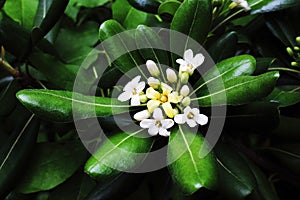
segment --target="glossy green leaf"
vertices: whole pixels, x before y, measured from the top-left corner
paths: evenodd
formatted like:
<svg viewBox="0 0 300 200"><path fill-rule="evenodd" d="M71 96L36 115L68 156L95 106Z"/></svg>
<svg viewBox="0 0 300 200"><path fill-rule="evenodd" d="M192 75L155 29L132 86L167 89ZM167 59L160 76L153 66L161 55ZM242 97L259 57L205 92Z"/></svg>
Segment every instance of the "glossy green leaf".
<svg viewBox="0 0 300 200"><path fill-rule="evenodd" d="M263 102L252 102L246 105L238 106L227 107L227 114L225 126L228 130L236 130L240 136L240 130L249 131L255 131L264 133L268 133L268 131L272 130L278 126L279 122L279 115L278 104L266 102L262 101Z"/></svg>
<svg viewBox="0 0 300 200"><path fill-rule="evenodd" d="M6 0L6 2L3 9L4 9L5 13L14 20L27 29L31 29L33 25L34 21L35 14L38 8L38 0Z"/></svg>
<svg viewBox="0 0 300 200"><path fill-rule="evenodd" d="M219 38L212 44L208 50L207 50L212 59L217 63L218 62L229 57L234 56L235 52L236 52L236 48L238 40L238 37L236 32L232 31L228 33L226 33Z"/></svg>
<svg viewBox="0 0 300 200"><path fill-rule="evenodd" d="M118 69L124 73L125 73L135 67L139 67L143 62L142 58L140 56L137 51L128 52L128 49L136 49L135 44L134 38L130 35L126 33L123 33L121 38L117 36L103 43L103 46L111 60L115 60L113 63ZM101 24L99 31L99 37L102 42L111 37L117 34L121 33L126 30L116 21L114 20L109 20Z"/></svg>
<svg viewBox="0 0 300 200"><path fill-rule="evenodd" d="M260 196L261 199L268 200L279 200L279 197L278 197L274 188L270 180L268 180L266 176L261 169L248 159L244 156L242 156L245 161L247 162L248 166L252 172L255 178L256 182L256 188L250 196L250 199L256 200L259 198L255 198L256 195ZM255 195L252 195L254 194L255 192Z"/></svg>
<svg viewBox="0 0 300 200"><path fill-rule="evenodd" d="M40 30L38 37L41 39L50 31L63 15L68 3L69 3L69 0L51 0L51 2L48 0L49 1L42 0L44 1L39 0L39 8L37 14L36 12L35 21L35 26L38 26Z"/></svg>
<svg viewBox="0 0 300 200"><path fill-rule="evenodd" d="M98 185L94 188L93 189L86 198L85 200L95 200L120 199L126 199L127 196L136 190L140 189L137 185L141 186L140 185L143 180L144 176L144 174L140 173L123 173L118 176L113 178L108 181L98 183ZM145 199L145 195L144 194L143 199Z"/></svg>
<svg viewBox="0 0 300 200"><path fill-rule="evenodd" d="M157 10L161 2L165 0L128 0L128 1L131 5L137 9L142 11L156 14L157 12Z"/></svg>
<svg viewBox="0 0 300 200"><path fill-rule="evenodd" d="M256 58L256 68L254 72L254 75L257 75L267 72L267 69L277 60L274 58L270 58L264 57L262 58Z"/></svg>
<svg viewBox="0 0 300 200"><path fill-rule="evenodd" d="M82 6L91 8L101 6L111 1L109 0L71 0L70 3L75 4L78 6Z"/></svg>
<svg viewBox="0 0 300 200"><path fill-rule="evenodd" d="M168 161L173 163L169 164L169 169L173 178L184 192L188 194L191 194L195 192L199 189L203 187L211 189L216 187L217 181L217 167L215 159L212 153L207 154L204 158L199 157L200 153L200 149L206 151L207 145L208 145L205 140L201 135L197 134L193 134L188 130L186 130L179 126L179 130L175 129L171 134L168 146Z"/></svg>
<svg viewBox="0 0 300 200"><path fill-rule="evenodd" d="M168 14L172 16L174 16L177 10L181 4L181 2L176 0L169 0L167 1L166 1L161 4L160 5L158 9L158 14Z"/></svg>
<svg viewBox="0 0 300 200"><path fill-rule="evenodd" d="M271 102L275 102L279 104L280 107L284 107L293 105L300 102L300 87L296 85L287 85L285 86L280 86L276 87L270 95L266 97L267 100Z"/></svg>
<svg viewBox="0 0 300 200"><path fill-rule="evenodd" d="M116 0L112 5L112 11L113 19L117 21L122 25L125 19L128 14L129 11L132 7L128 2L127 0Z"/></svg>
<svg viewBox="0 0 300 200"><path fill-rule="evenodd" d="M155 63L167 65L168 67L168 55L167 51L160 50L159 48L164 49L166 49L163 42L159 36L155 31L148 27L143 25L139 25L136 30L136 43L142 56L145 60L153 60ZM150 47L146 49L145 48L145 47ZM161 70L162 72L162 67Z"/></svg>
<svg viewBox="0 0 300 200"><path fill-rule="evenodd" d="M85 166L85 172L91 176L97 179L103 179L114 176L118 174L123 170L124 171L129 170L141 164L145 158L147 152L149 152L152 145L152 139L148 138L141 138L136 134L141 134L141 130L135 132L129 133L120 133L110 137L100 145L99 149L93 154L87 162Z"/></svg>
<svg viewBox="0 0 300 200"><path fill-rule="evenodd" d="M93 46L97 43L98 39L98 23L89 22L75 28L70 28L66 29L62 27L59 32L56 40L53 46L57 49L60 56L65 62L70 64L81 65L84 60L88 57L89 53L91 53L93 49ZM80 42L78 42L78 38L80 38ZM96 55L94 62L97 58ZM68 46L68 48L64 47ZM85 67L87 66L82 66Z"/></svg>
<svg viewBox="0 0 300 200"><path fill-rule="evenodd" d="M96 185L95 181L93 180L85 174L75 174L70 178L62 184L55 188L53 192L52 191L49 197L48 200L83 200L88 194Z"/></svg>
<svg viewBox="0 0 300 200"><path fill-rule="evenodd" d="M278 163L283 166L288 170L289 170L295 174L300 175L300 167L299 169L300 163L300 151L299 142L297 143L298 142L294 143L282 144L275 147L267 147L263 148L263 150L273 157L277 162Z"/></svg>
<svg viewBox="0 0 300 200"><path fill-rule="evenodd" d="M32 65L41 72L45 75L49 82L58 87L64 89L72 90L73 88L74 81L76 77L77 72L79 68L79 66L73 65L66 65L61 62L53 56L52 56L48 54L38 53L34 53L30 55L29 60Z"/></svg>
<svg viewBox="0 0 300 200"><path fill-rule="evenodd" d="M219 144L215 147L215 152L217 157L218 167L220 177L219 182L219 191L225 196L230 199L242 200L246 197L250 195L254 189L256 185L256 180L246 162L242 159L237 151L234 149L232 149L229 145Z"/></svg>
<svg viewBox="0 0 300 200"><path fill-rule="evenodd" d="M20 180L20 175L22 175L24 168L28 162L28 156L30 155L32 148L36 141L39 128L39 121L32 115L31 117L27 118L25 122L23 121L19 124L15 123L15 129L9 139L4 146L1 147L0 154L0 198L3 199ZM21 115L25 113L24 111Z"/></svg>
<svg viewBox="0 0 300 200"><path fill-rule="evenodd" d="M183 33L192 38L201 44L205 41L210 28L212 15L212 10L211 1L203 0L185 0L180 6L176 12L172 21L171 25L171 29ZM182 41L187 45L183 45L182 48L188 46L188 41ZM172 37L171 40L172 42ZM180 41L175 41L178 42Z"/></svg>
<svg viewBox="0 0 300 200"><path fill-rule="evenodd" d="M34 154L31 158L28 168L25 173L23 178L18 187L18 191L26 194L35 192L48 190L53 188L65 181L67 179L82 165L86 158L87 154L84 147L79 140L75 142L59 143L39 143L35 146L34 150Z"/></svg>
<svg viewBox="0 0 300 200"><path fill-rule="evenodd" d="M248 0L248 3L251 7L251 14L263 13L268 12L284 9L289 7L299 5L300 3L298 0L259 0Z"/></svg>
<svg viewBox="0 0 300 200"><path fill-rule="evenodd" d="M77 117L83 119L91 117L95 117L94 114L98 116L104 116L121 113L128 112L129 104L125 105L116 99L101 97L86 96L78 93L74 93L66 91L50 90L26 89L28 90L22 90L17 93L17 97L22 104L31 111L41 117L51 120L59 122L69 122L73 120L73 113L75 113Z"/></svg>
<svg viewBox="0 0 300 200"><path fill-rule="evenodd" d="M279 72L270 72L257 76L242 76L234 78L229 80L224 83L224 89L219 85L213 85L210 92L202 88L199 93L199 97L191 100L198 100L199 105L203 106L218 105L240 105L248 103L257 100L259 100L267 96L273 89L279 77Z"/></svg>

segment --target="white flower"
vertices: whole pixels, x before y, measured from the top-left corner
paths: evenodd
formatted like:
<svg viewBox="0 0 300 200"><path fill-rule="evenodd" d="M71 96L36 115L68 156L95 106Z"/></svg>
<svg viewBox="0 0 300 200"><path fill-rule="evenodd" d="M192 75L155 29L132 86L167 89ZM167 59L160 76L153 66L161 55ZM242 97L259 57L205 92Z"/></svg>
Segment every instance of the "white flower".
<svg viewBox="0 0 300 200"><path fill-rule="evenodd" d="M118 100L123 102L128 100L131 99L131 105L140 105L140 96L139 96L145 87L145 83L144 81L140 82L139 83L141 76L136 76L134 79L127 83L123 89L123 93L122 93L118 96Z"/></svg>
<svg viewBox="0 0 300 200"><path fill-rule="evenodd" d="M242 8L246 11L252 10L251 9L251 7L249 6L247 1L245 0L232 0L233 2L237 4L237 6L241 7Z"/></svg>
<svg viewBox="0 0 300 200"><path fill-rule="evenodd" d="M192 109L190 106L188 106L184 109L184 113L182 114L178 114L174 117L174 121L178 124L182 124L186 123L191 127L195 127L197 124L204 125L208 123L208 118L206 115L200 114L200 113L199 109L195 108Z"/></svg>
<svg viewBox="0 0 300 200"><path fill-rule="evenodd" d="M164 136L169 136L170 134L170 132L166 130L170 128L174 125L174 121L171 119L164 119L162 112L163 111L159 108L156 108L154 111L153 115L153 119L145 119L140 122L140 126L143 128L148 128L148 133L152 136L159 134L159 135Z"/></svg>
<svg viewBox="0 0 300 200"><path fill-rule="evenodd" d="M176 83L177 81L177 76L174 70L173 70L169 68L166 70L166 72L168 81L171 83Z"/></svg>
<svg viewBox="0 0 300 200"><path fill-rule="evenodd" d="M141 111L137 113L134 115L134 119L138 121L141 121L150 117L150 112L148 110L145 110Z"/></svg>
<svg viewBox="0 0 300 200"><path fill-rule="evenodd" d="M155 109L161 105L165 113L169 118L173 118L175 114L172 106L171 103L177 104L178 103L182 100L182 97L178 95L178 92L172 92L173 90L173 88L166 84L162 82L161 85L161 87L162 93L159 92L150 87L146 90L146 95L148 99L152 99L147 102L147 107L150 113L151 111L151 114L154 110Z"/></svg>
<svg viewBox="0 0 300 200"><path fill-rule="evenodd" d="M147 68L151 75L156 77L160 75L160 72L155 62L151 60L147 60L146 63Z"/></svg>
<svg viewBox="0 0 300 200"><path fill-rule="evenodd" d="M195 69L201 65L204 61L204 56L200 53L195 55L195 58L193 55L193 51L190 49L189 49L184 52L184 59L177 59L176 61L179 65L180 63L180 71L183 72L187 72L191 75L192 75Z"/></svg>

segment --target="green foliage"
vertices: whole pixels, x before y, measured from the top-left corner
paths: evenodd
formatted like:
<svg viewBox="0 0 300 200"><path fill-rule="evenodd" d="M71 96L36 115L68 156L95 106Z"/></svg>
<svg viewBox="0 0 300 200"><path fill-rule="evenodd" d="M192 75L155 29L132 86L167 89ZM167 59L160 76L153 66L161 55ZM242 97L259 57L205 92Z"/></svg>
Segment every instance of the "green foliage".
<svg viewBox="0 0 300 200"><path fill-rule="evenodd" d="M298 195L300 170L299 153L300 55L299 0L247 0L251 9L247 10L231 1L189 0L35 0L0 0L0 43L1 47L0 77L0 199L39 200L128 199L225 199L276 200ZM146 109L146 104L132 106L115 98L124 88L117 83L121 77L128 82L134 74L127 71L136 70L147 85L148 72L141 67L148 60L153 60L162 72L163 64L179 71L180 66L175 59L182 58L186 49L192 49L195 54L201 52L206 59L189 78L192 106L199 105L200 113L208 116L208 124L195 129L188 129L185 124L171 127L169 139L160 136L150 137L133 117L136 112ZM158 171L139 174L126 173L158 162L147 154L155 151L167 146L161 157L169 165ZM219 119L225 121L220 140L210 153L202 158L200 152L209 149L211 141L208 130L215 127ZM190 39L180 39L162 28L167 28L188 35ZM226 116L212 115L214 109L226 109ZM175 90L179 93L183 83L177 77ZM185 106L176 103L176 112L182 113ZM94 154L89 156L85 148L95 147ZM87 140L79 141L77 132L83 133ZM160 80L168 80L166 74L161 74ZM93 131L100 124L102 132ZM80 129L73 123L82 122ZM99 124L90 119L97 117ZM177 49L178 56L171 51ZM194 42L203 45L197 47ZM129 132L131 125L135 128Z"/></svg>

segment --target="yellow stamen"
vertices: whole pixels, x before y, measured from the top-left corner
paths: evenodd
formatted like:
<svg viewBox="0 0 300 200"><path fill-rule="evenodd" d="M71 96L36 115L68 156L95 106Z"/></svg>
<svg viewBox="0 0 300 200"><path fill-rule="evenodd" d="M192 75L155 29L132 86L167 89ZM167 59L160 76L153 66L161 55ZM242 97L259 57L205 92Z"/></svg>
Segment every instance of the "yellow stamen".
<svg viewBox="0 0 300 200"><path fill-rule="evenodd" d="M194 115L191 111L187 116L188 119L193 119L194 117Z"/></svg>

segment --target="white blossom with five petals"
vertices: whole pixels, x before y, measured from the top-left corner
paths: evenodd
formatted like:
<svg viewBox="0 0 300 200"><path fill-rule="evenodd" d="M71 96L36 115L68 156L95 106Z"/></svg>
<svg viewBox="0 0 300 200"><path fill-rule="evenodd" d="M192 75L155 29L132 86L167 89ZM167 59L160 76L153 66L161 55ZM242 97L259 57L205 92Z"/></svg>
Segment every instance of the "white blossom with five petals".
<svg viewBox="0 0 300 200"><path fill-rule="evenodd" d="M140 122L140 126L143 128L148 129L148 133L152 136L154 136L158 134L166 137L170 135L170 132L166 130L170 128L174 125L174 121L171 119L164 119L162 112L163 111L159 108L156 108L153 113L153 119L145 119Z"/></svg>
<svg viewBox="0 0 300 200"><path fill-rule="evenodd" d="M194 128L197 124L204 125L208 123L208 118L206 115L202 114L200 114L200 112L198 108L192 108L189 106L188 106L184 109L184 113L182 114L178 114L174 117L174 121L178 124L182 124L187 123L190 127Z"/></svg>
<svg viewBox="0 0 300 200"><path fill-rule="evenodd" d="M184 52L184 59L177 59L176 61L179 65L180 63L180 71L182 72L186 72L190 75L192 75L195 69L201 65L204 61L205 57L200 53L193 56L193 51L190 49L189 49Z"/></svg>
<svg viewBox="0 0 300 200"><path fill-rule="evenodd" d="M140 80L141 76L136 76L134 79L127 83L123 89L123 93L122 93L118 96L118 100L123 102L128 100L131 99L131 105L133 106L140 105L140 95L145 87L145 83L144 81L140 82Z"/></svg>

